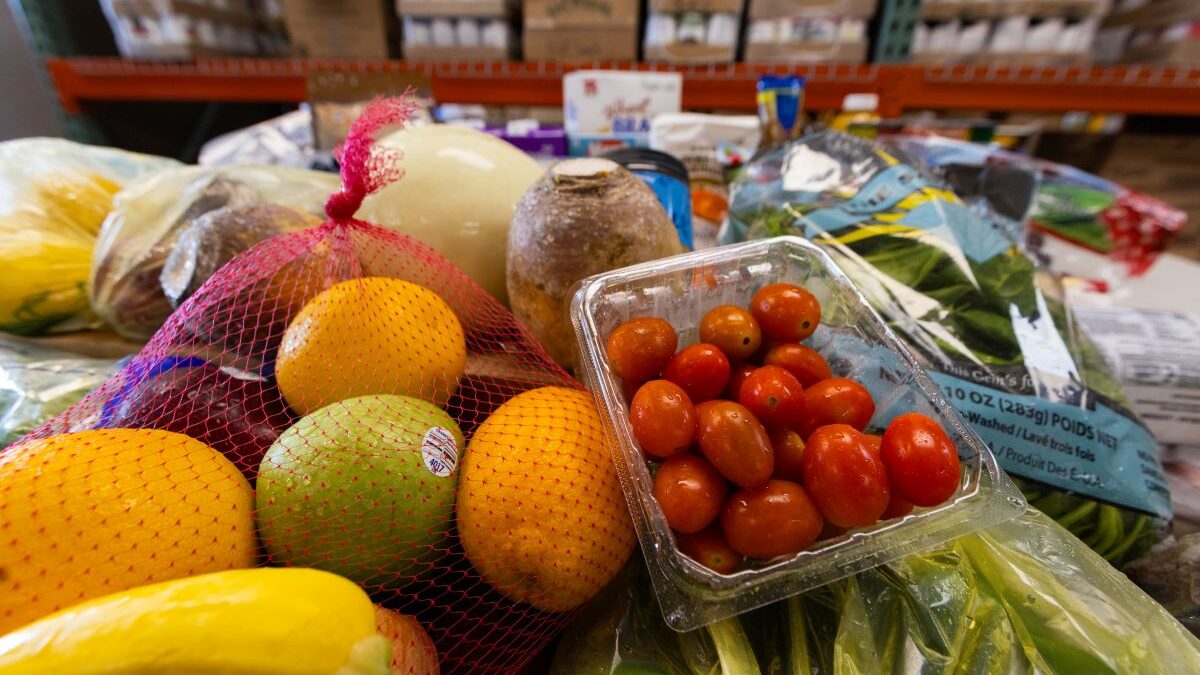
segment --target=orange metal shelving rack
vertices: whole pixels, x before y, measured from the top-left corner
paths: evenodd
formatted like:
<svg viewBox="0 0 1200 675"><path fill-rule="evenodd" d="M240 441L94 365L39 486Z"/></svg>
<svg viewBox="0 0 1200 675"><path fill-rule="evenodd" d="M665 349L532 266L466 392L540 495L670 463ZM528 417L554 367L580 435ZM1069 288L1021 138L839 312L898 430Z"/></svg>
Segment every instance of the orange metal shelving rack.
<svg viewBox="0 0 1200 675"><path fill-rule="evenodd" d="M1200 116L1200 68L1132 67L1101 68L1047 67L860 65L778 66L747 64L685 66L647 63L560 64L540 62L432 63L385 60L212 59L186 63L150 63L111 58L51 58L46 63L65 109L77 113L87 101L115 100L300 102L307 99L307 78L316 73L407 73L427 76L434 97L438 102L561 106L561 75L574 69L595 67L683 72L685 109L742 111L754 109L754 85L759 74L793 72L807 76L807 107L814 109L836 109L847 92L878 92L883 114L891 117L913 109L952 109L1065 112L1075 110L1154 115Z"/></svg>

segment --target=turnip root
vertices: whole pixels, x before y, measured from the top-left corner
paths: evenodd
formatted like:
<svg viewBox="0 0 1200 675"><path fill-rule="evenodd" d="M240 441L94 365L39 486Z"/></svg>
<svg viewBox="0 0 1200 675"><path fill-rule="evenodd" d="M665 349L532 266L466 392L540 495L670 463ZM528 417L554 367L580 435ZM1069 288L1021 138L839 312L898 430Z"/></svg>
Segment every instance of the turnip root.
<svg viewBox="0 0 1200 675"><path fill-rule="evenodd" d="M507 254L507 289L514 314L529 328L554 359L566 367L574 366L577 350L569 315L570 295L577 281L595 274L680 253L684 250L671 220L651 190L632 173L608 159L589 158L566 160L554 166L527 190L518 204L509 232Z"/></svg>

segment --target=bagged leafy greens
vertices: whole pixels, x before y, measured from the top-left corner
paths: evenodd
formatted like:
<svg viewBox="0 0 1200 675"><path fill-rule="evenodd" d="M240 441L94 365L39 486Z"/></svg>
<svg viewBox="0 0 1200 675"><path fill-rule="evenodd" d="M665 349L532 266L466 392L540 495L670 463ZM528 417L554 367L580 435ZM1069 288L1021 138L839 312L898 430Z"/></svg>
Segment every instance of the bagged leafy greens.
<svg viewBox="0 0 1200 675"><path fill-rule="evenodd" d="M557 652L551 675L839 675L975 673L980 675L1038 673L1061 675L1200 672L1200 642L1158 604L1068 532L1032 508L1021 517L917 555L913 555L811 592L687 633L674 633L663 622L651 588L640 570L632 569L598 600L569 628Z"/></svg>
<svg viewBox="0 0 1200 675"><path fill-rule="evenodd" d="M981 188L991 185L1000 189L982 190L980 196L994 212L1006 213L1013 204L1025 205L1027 212L1016 217L1023 227L1021 237L1028 251L1056 272L1117 284L1130 277L1145 273L1186 221L1186 213L1160 201L1074 167L1038 159L984 145L938 137L904 136L888 138L887 144L916 159L945 178L962 198L963 188L972 189L972 176L978 176Z"/></svg>
<svg viewBox="0 0 1200 675"><path fill-rule="evenodd" d="M1156 542L1170 516L1169 496L1152 436L1131 411L1117 381L1062 304L1060 285L1023 253L1008 224L967 207L955 194L899 154L863 139L833 132L808 136L759 156L735 182L729 219L722 231L721 243L798 233L823 246L924 364L947 398L986 441L1003 467L1020 481L1029 499L1111 561L1134 557Z"/></svg>

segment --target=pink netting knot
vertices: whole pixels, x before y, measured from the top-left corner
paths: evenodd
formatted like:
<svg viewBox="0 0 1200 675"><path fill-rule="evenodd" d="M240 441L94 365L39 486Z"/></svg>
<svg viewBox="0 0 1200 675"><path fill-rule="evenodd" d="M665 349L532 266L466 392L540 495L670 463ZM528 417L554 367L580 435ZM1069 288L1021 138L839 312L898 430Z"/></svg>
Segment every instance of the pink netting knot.
<svg viewBox="0 0 1200 675"><path fill-rule="evenodd" d="M351 219L366 196L403 177L403 170L400 166L401 153L398 149L378 145L377 141L382 132L404 125L417 107L411 87L400 97L374 99L353 124L344 142L335 152L341 167L342 190L330 196L324 209L331 220L344 221Z"/></svg>
<svg viewBox="0 0 1200 675"><path fill-rule="evenodd" d="M343 221L351 219L360 207L366 195L340 191L330 195L325 204L325 211L328 217L335 221Z"/></svg>

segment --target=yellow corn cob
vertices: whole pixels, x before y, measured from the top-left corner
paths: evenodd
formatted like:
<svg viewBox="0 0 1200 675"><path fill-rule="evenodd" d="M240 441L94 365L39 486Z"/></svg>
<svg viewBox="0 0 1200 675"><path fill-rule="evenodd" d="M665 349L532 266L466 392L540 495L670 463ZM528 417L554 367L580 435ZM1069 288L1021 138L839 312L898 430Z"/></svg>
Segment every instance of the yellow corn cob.
<svg viewBox="0 0 1200 675"><path fill-rule="evenodd" d="M265 568L219 572L146 586L79 604L0 637L0 675L336 675L388 675L391 644L376 632L375 608L364 592L351 582L330 573L302 568L276 569Z"/></svg>

